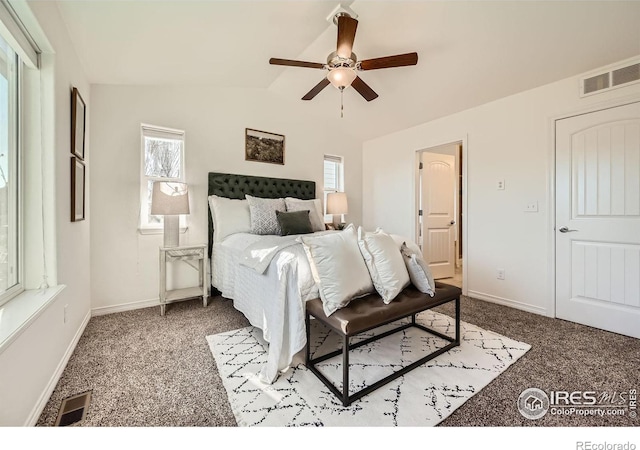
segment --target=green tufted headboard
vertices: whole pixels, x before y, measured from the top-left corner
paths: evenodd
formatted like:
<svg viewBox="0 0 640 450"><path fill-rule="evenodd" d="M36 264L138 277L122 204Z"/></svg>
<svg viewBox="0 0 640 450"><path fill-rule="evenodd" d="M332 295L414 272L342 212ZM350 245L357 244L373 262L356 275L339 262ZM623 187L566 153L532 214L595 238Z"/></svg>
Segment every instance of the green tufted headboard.
<svg viewBox="0 0 640 450"><path fill-rule="evenodd" d="M273 178L235 174L231 174L210 172L208 175L208 196L213 195L234 199L244 199L246 194L258 197L269 198L292 197L302 199L312 199L316 198L316 183L312 181ZM213 224L210 210L207 204L208 216L208 254L210 258L213 242Z"/></svg>

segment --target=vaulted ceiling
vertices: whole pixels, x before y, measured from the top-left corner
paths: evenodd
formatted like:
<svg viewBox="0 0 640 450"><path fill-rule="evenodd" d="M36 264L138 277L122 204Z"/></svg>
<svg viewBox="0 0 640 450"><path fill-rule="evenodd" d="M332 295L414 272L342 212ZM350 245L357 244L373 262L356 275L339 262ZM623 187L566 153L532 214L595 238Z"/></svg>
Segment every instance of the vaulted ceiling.
<svg viewBox="0 0 640 450"><path fill-rule="evenodd" d="M476 106L486 102L584 72L640 54L640 1L370 1L191 1L187 0L159 1L81 1L59 0L59 9L91 83L134 85L181 85L265 89L275 92L285 101L299 103L300 112L330 121L363 139L368 139ZM359 22L353 50L362 59L416 51L420 57L416 66L360 72L360 76L380 95L375 101L367 102L351 88L344 92L345 118L339 119L340 94L329 86L311 101L303 102L300 98L326 75L323 70L268 65L270 56L324 63L336 44L336 27L326 19L339 3L356 11Z"/></svg>

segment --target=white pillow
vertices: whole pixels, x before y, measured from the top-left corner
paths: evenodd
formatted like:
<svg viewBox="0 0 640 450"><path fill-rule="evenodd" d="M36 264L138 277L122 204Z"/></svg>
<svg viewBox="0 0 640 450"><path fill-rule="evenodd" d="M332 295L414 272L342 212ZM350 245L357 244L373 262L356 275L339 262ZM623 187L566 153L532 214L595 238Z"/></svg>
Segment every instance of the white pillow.
<svg viewBox="0 0 640 450"><path fill-rule="evenodd" d="M229 235L243 232L248 234L251 230L251 223L249 207L247 200L233 199L211 195L208 198L213 223L214 233L214 243L220 242Z"/></svg>
<svg viewBox="0 0 640 450"><path fill-rule="evenodd" d="M310 211L309 216L313 231L325 231L324 217L322 213L322 207L320 199L305 200L287 197L285 201L287 211L293 211L308 210Z"/></svg>
<svg viewBox="0 0 640 450"><path fill-rule="evenodd" d="M351 300L374 292L374 288L368 270L360 253L357 241L357 233L353 224L349 224L344 230L325 234L304 236L298 238L302 243L308 259L314 279L319 289L320 297L323 303L323 311L327 316L348 305Z"/></svg>
<svg viewBox="0 0 640 450"><path fill-rule="evenodd" d="M362 255L369 271L374 287L383 300L384 304L389 304L410 282L410 278L401 253L392 237L379 228L374 232L365 232L362 227L358 227L358 244Z"/></svg>
<svg viewBox="0 0 640 450"><path fill-rule="evenodd" d="M435 283L430 269L428 265L424 260L421 252L417 244L409 242L409 243L404 242L401 247L401 253L410 276L411 282L419 291L427 294L433 297L435 294Z"/></svg>
<svg viewBox="0 0 640 450"><path fill-rule="evenodd" d="M251 233L262 235L281 235L281 228L277 219L276 210L286 212L286 206L283 198L263 198L251 196L247 194L245 196L249 204L251 228Z"/></svg>

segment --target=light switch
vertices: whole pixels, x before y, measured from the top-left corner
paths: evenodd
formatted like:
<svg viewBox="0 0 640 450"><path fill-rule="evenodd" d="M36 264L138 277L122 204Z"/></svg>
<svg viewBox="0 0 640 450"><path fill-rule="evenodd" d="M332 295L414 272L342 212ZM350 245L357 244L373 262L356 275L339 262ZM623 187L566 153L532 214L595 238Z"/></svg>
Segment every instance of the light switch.
<svg viewBox="0 0 640 450"><path fill-rule="evenodd" d="M535 202L531 202L525 205L525 212L538 212L538 203L537 201Z"/></svg>

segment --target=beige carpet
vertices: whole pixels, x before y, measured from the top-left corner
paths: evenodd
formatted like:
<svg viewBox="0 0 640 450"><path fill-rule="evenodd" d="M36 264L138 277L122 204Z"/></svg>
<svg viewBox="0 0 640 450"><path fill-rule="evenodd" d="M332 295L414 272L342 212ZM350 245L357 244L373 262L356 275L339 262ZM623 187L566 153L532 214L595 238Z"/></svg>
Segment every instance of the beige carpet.
<svg viewBox="0 0 640 450"><path fill-rule="evenodd" d="M39 426L53 426L61 401L66 397L92 389L92 401L83 426L235 426L236 422L205 336L249 326L247 320L234 309L231 301L213 297L206 308L197 300L172 304L162 318L157 307L94 317L90 321L58 384L38 422ZM439 424L439 426L636 426L639 422L619 417L560 417L548 415L537 421L526 420L516 409L517 398L525 388L536 387L545 390L596 390L619 391L640 386L640 340L630 338L473 299L462 298L461 320L531 345L531 349L513 365ZM451 313L447 307L438 311Z"/></svg>

